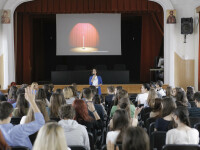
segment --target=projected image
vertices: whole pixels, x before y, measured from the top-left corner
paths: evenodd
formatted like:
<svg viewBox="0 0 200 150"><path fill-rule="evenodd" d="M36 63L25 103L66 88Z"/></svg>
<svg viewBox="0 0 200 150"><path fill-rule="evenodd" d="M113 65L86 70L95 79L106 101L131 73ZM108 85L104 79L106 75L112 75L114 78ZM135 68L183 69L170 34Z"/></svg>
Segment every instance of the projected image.
<svg viewBox="0 0 200 150"><path fill-rule="evenodd" d="M56 55L60 56L67 55L121 55L121 14L56 14L56 48L57 46Z"/></svg>
<svg viewBox="0 0 200 150"><path fill-rule="evenodd" d="M69 42L70 46L74 47L70 51L83 53L94 52L99 52L97 47L99 43L99 34L97 30L92 24L88 23L77 23L73 28L70 33Z"/></svg>

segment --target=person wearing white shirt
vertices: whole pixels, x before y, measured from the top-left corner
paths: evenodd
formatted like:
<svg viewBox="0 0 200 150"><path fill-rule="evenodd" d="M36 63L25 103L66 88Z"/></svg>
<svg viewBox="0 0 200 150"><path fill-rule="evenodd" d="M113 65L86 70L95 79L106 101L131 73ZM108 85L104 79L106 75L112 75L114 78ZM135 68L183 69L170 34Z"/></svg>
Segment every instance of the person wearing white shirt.
<svg viewBox="0 0 200 150"><path fill-rule="evenodd" d="M145 106L147 106L147 103L148 93L150 89L150 85L146 83L142 85L141 90L141 94L138 94L137 98L136 96L136 100L138 103L138 105L143 104Z"/></svg>
<svg viewBox="0 0 200 150"><path fill-rule="evenodd" d="M159 94L163 97L164 96L166 96L166 94L162 87L163 86L163 82L159 80L156 82L156 89L158 93Z"/></svg>
<svg viewBox="0 0 200 150"><path fill-rule="evenodd" d="M199 134L198 130L188 127L190 126L189 117L189 113L187 108L185 107L177 107L172 114L172 116L176 124L178 125L177 128L169 130L167 133L166 138L166 144L198 144L199 142Z"/></svg>

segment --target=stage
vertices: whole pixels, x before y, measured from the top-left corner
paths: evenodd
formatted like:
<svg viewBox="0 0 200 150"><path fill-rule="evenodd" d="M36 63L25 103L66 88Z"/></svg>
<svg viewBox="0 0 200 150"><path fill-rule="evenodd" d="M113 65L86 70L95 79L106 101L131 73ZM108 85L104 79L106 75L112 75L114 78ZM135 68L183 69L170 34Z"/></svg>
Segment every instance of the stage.
<svg viewBox="0 0 200 150"><path fill-rule="evenodd" d="M107 87L110 86L115 86L113 87L122 86L123 88L123 89L127 90L129 94L136 94L140 93L140 91L142 84L104 84L106 85L102 85L102 94L107 94ZM59 88L62 89L67 86L71 86L69 85L54 85L54 91ZM78 91L82 91L83 88L86 88L90 86L88 85L77 85L77 87ZM4 93L7 94L7 90L1 90L3 94ZM169 85L163 85L163 88L166 89L166 87ZM43 85L39 85L39 88L42 88ZM18 89L21 85L17 85Z"/></svg>

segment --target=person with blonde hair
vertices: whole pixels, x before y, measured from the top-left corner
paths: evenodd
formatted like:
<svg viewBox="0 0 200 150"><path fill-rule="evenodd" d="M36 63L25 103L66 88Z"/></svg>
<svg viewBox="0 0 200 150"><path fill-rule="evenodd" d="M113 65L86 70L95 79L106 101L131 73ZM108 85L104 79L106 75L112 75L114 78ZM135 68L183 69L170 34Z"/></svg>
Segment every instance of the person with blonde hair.
<svg viewBox="0 0 200 150"><path fill-rule="evenodd" d="M34 150L70 150L70 148L68 148L63 128L57 123L53 122L49 123L48 123L45 125L40 129L34 144L33 149Z"/></svg>
<svg viewBox="0 0 200 150"><path fill-rule="evenodd" d="M46 109L45 104L44 102L40 100L36 100L35 102L37 106L42 114L46 123L47 122L49 121L49 117ZM20 124L26 124L31 122L35 120L34 113L32 108L29 108L29 110L27 116L23 116L20 122Z"/></svg>
<svg viewBox="0 0 200 150"><path fill-rule="evenodd" d="M145 106L148 106L152 108L154 107L155 101L155 100L158 96L158 95L155 89L151 88L149 91L149 93L147 99L147 105Z"/></svg>
<svg viewBox="0 0 200 150"><path fill-rule="evenodd" d="M65 87L63 90L64 97L66 101L67 104L72 104L75 99L72 89L69 87Z"/></svg>
<svg viewBox="0 0 200 150"><path fill-rule="evenodd" d="M36 92L38 89L38 83L37 82L33 82L31 85L31 89L36 93Z"/></svg>

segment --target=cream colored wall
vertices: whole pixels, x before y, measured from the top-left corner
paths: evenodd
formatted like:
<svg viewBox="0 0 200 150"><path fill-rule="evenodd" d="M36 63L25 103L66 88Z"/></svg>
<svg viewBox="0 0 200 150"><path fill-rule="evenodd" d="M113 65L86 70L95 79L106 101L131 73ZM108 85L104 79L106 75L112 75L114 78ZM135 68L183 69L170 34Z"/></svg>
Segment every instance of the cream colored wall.
<svg viewBox="0 0 200 150"><path fill-rule="evenodd" d="M4 79L4 73L3 70L4 72L3 65L3 55L0 55L0 89L4 88L3 87Z"/></svg>

